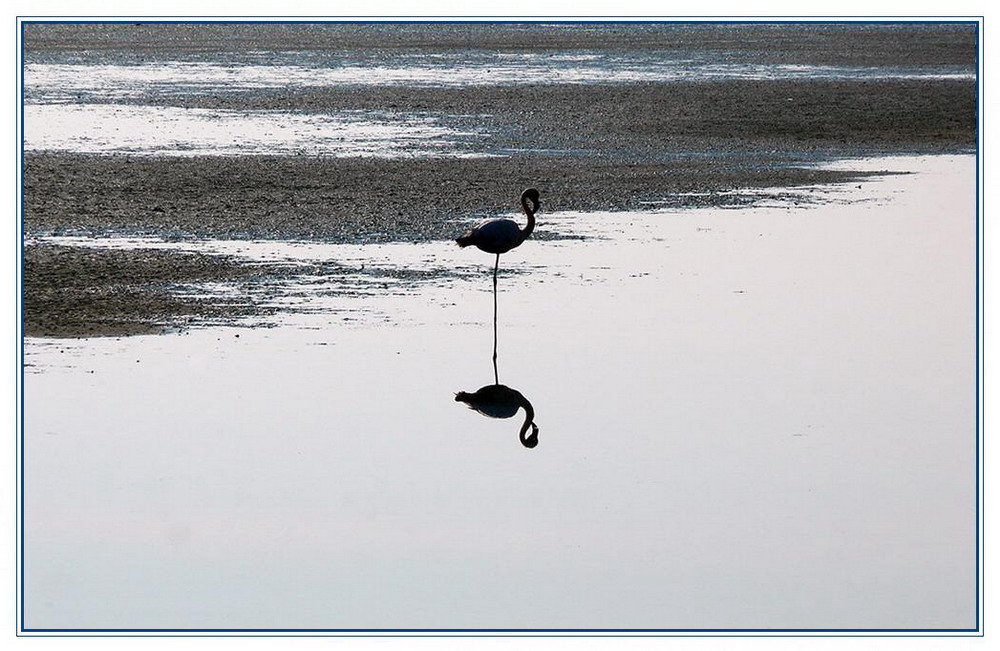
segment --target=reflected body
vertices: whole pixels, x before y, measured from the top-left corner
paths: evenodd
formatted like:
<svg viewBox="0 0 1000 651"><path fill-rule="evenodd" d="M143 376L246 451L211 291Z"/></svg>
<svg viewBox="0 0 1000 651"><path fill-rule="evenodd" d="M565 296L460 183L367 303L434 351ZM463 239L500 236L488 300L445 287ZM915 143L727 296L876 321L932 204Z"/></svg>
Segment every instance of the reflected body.
<svg viewBox="0 0 1000 651"><path fill-rule="evenodd" d="M473 393L461 391L456 394L455 400L464 403L472 409L486 417L495 418L510 418L516 415L519 409L523 408L525 413L525 419L519 431L519 440L526 448L533 448L537 445L539 428L534 422L534 410L530 402L518 391L501 384L486 385ZM530 427L531 433L527 434Z"/></svg>

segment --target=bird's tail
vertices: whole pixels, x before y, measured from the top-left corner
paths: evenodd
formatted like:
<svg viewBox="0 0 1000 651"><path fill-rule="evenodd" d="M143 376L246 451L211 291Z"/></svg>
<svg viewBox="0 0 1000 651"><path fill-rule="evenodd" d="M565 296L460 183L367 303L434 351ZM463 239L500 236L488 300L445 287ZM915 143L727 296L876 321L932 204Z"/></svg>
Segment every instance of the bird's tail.
<svg viewBox="0 0 1000 651"><path fill-rule="evenodd" d="M455 240L459 247L463 248L473 244L474 243L471 234L467 234L460 237Z"/></svg>

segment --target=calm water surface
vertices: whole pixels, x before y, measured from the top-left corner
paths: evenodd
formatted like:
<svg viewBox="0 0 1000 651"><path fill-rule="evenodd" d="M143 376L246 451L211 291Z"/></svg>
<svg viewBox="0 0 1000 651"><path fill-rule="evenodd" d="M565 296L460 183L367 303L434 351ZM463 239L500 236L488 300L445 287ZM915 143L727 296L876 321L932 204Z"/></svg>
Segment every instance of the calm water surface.
<svg viewBox="0 0 1000 651"><path fill-rule="evenodd" d="M69 340L27 339L25 391L25 611L29 628L957 628L975 624L975 159L966 155L848 162L852 166L915 172L829 189L822 205L638 213L539 215L539 219L587 240L530 241L502 259L499 300L499 381L532 402L539 445L528 450L517 441L523 416L489 420L453 398L494 383L491 256L441 243L370 246L204 242L184 245L266 259L332 258L351 264L464 269L468 274L410 285L402 281L351 296L308 290L287 300L311 308L281 315L271 328L216 327L160 336ZM118 246L174 245L127 240Z"/></svg>

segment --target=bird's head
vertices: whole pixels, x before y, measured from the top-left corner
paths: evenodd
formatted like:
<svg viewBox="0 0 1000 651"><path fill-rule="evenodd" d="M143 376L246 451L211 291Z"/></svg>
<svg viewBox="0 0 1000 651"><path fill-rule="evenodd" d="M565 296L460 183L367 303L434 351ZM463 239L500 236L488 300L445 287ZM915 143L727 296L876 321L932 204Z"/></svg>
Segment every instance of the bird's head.
<svg viewBox="0 0 1000 651"><path fill-rule="evenodd" d="M531 213L539 211L541 205L539 191L534 188L530 188L523 191L521 197L522 204L528 201L530 201L532 205Z"/></svg>

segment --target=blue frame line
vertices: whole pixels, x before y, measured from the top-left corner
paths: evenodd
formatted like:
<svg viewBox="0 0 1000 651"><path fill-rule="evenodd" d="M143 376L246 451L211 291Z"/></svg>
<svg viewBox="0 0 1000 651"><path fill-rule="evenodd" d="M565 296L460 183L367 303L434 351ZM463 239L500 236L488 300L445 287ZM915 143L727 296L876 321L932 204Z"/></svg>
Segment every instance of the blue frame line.
<svg viewBox="0 0 1000 651"><path fill-rule="evenodd" d="M20 135L18 167L19 167L19 190L20 212L17 222L18 234L18 251L21 287L19 293L20 319L18 334L19 338L19 358L20 394L19 399L20 419L18 468L19 472L19 491L20 502L18 511L20 527L18 532L19 548L18 568L19 572L19 624L22 631L25 627L25 594L24 561L26 553L25 540L25 427L24 423L25 405L24 326L25 322L23 285L24 281L24 209L25 181L23 172L24 158L24 69L25 53L24 24L22 23L19 34L20 40L19 48L18 77L20 81L19 96L20 109L19 122Z"/></svg>
<svg viewBox="0 0 1000 651"><path fill-rule="evenodd" d="M982 335L980 302L982 295L980 276L982 262L980 254L981 240L979 231L982 227L981 212L981 174L980 170L982 143L982 68L981 25L976 23L977 60L977 83L976 87L977 113L976 186L976 208L975 253L976 265L975 294L975 407L975 503L977 516L975 520L975 566L976 608L976 630L982 630L981 611L983 605L980 597L982 593L981 576L982 569L980 559L981 553L980 538L982 534L981 514L983 513L980 495L982 485L980 448L982 443L981 399L980 395L982 388L980 380L982 371L980 360L982 352L980 343Z"/></svg>
<svg viewBox="0 0 1000 651"><path fill-rule="evenodd" d="M156 636L195 637L216 634L220 637L299 634L303 637L335 636L368 637L432 637L436 634L446 634L450 637L578 637L610 635L633 637L702 637L716 635L731 637L792 636L815 637L887 637L942 636L984 637L982 614L981 546L983 501L980 495L981 483L982 407L982 311L980 305L984 283L981 279L982 177L982 30L984 15L940 20L908 20L904 17L820 17L805 19L760 16L755 19L740 17L715 21L706 19L658 20L654 17L626 17L620 20L608 19L565 18L546 20L536 18L491 20L428 16L394 18L363 16L334 20L304 17L280 20L255 20L251 17L230 20L122 19L78 18L70 20L49 20L18 16L20 45L18 67L20 115L16 123L21 135L18 152L20 210L17 222L20 281L18 304L20 311L17 327L20 391L18 480L14 484L20 491L19 517L18 604L19 637L25 634L56 637L102 635L121 637L143 637ZM898 629L894 628L841 629L831 628L807 629L727 629L680 628L676 629L401 629L203 628L181 629L129 628L26 628L25 529L25 412L24 257L25 181L23 171L25 153L24 134L24 106L25 27L32 25L135 24L151 25L180 24L202 25L285 24L418 25L528 25L553 24L594 25L745 25L760 24L815 25L974 25L976 30L977 76L976 134L975 325L975 601L975 628Z"/></svg>
<svg viewBox="0 0 1000 651"><path fill-rule="evenodd" d="M284 20L254 20L250 17L228 20L223 19L195 20L178 20L154 18L145 21L140 17L130 20L101 19L95 18L91 19L41 20L28 18L22 20L21 25L62 24L134 24L151 25L155 24L226 25L265 24L340 24L363 25L533 25L556 24L593 25L690 25L709 24L732 25L777 24L808 25L816 24L845 25L866 25L870 24L903 25L979 25L983 16L974 16L945 20L906 20L905 18L879 17L854 21L827 17L819 17L815 19L789 19L781 18L756 20L740 18L715 22L706 20L689 19L643 20L639 17L631 17L623 20L574 18L555 20L539 20L535 18L494 20L487 19L473 20L430 16L419 19L411 18L378 20L366 16L355 19L341 19L337 20L304 18Z"/></svg>
<svg viewBox="0 0 1000 651"><path fill-rule="evenodd" d="M697 628L685 629L516 629L298 629L294 628L286 629L215 629L211 628L179 629L133 629L95 628L93 629L27 629L23 632L52 633L146 633L172 631L196 633L377 633L385 634L400 633L534 633L538 634L551 633L646 633L717 633L856 633L868 634L891 633L966 633L975 632L979 629L783 629L701 629Z"/></svg>

